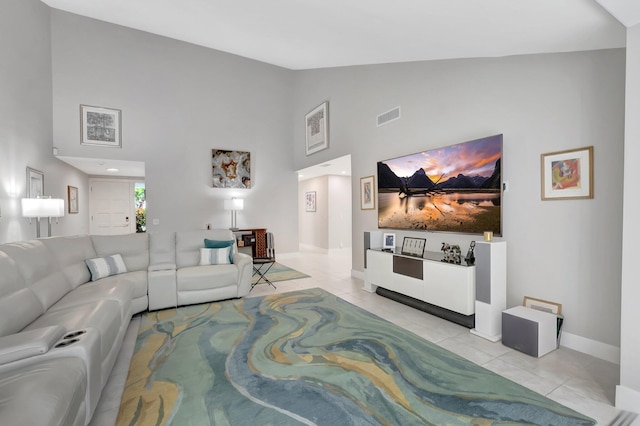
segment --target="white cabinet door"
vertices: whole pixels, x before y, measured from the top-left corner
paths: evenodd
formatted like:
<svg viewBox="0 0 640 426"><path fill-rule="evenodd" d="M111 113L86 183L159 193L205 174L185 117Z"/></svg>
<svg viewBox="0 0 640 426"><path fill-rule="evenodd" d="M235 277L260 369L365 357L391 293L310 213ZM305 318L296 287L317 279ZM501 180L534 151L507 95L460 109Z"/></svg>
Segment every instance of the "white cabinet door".
<svg viewBox="0 0 640 426"><path fill-rule="evenodd" d="M441 262L424 261L424 301L465 315L470 315L474 313L475 309L475 267L469 267L449 264Z"/></svg>

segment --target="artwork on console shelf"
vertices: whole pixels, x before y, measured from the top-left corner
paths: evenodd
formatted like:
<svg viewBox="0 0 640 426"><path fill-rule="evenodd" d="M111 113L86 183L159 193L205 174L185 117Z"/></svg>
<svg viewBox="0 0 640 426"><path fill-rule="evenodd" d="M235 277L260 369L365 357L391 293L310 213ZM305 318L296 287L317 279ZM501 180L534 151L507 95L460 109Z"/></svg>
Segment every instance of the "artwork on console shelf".
<svg viewBox="0 0 640 426"><path fill-rule="evenodd" d="M375 209L375 176L368 176L360 179L361 210L370 210Z"/></svg>
<svg viewBox="0 0 640 426"><path fill-rule="evenodd" d="M316 191L305 192L305 196L306 204L305 211L310 212L316 212Z"/></svg>
<svg viewBox="0 0 640 426"><path fill-rule="evenodd" d="M80 105L80 110L81 116L80 120L81 124L81 144L86 145L121 148L121 110L106 108L84 105Z"/></svg>
<svg viewBox="0 0 640 426"><path fill-rule="evenodd" d="M71 214L76 214L79 212L78 203L78 187L68 186L68 213Z"/></svg>
<svg viewBox="0 0 640 426"><path fill-rule="evenodd" d="M383 236L383 250L388 250L392 251L395 250L396 244L395 242L396 238L396 234L394 233L384 233Z"/></svg>
<svg viewBox="0 0 640 426"><path fill-rule="evenodd" d="M548 301L525 296L523 300L523 306L529 308L551 313L558 315L562 315L562 305L558 303Z"/></svg>
<svg viewBox="0 0 640 426"><path fill-rule="evenodd" d="M305 118L306 140L306 156L328 148L329 144L329 131L328 108L328 102L324 102L308 113Z"/></svg>
<svg viewBox="0 0 640 426"><path fill-rule="evenodd" d="M404 237L401 252L401 254L405 255L409 255L419 257L423 257L425 248L426 240L425 238Z"/></svg>
<svg viewBox="0 0 640 426"><path fill-rule="evenodd" d="M541 155L541 196L542 200L582 199L589 199L594 198L593 183L593 146L544 154Z"/></svg>
<svg viewBox="0 0 640 426"><path fill-rule="evenodd" d="M237 188L246 189L251 188L252 181L251 178L251 157L249 152L232 150L212 149L212 186L215 188Z"/></svg>
<svg viewBox="0 0 640 426"><path fill-rule="evenodd" d="M26 170L26 198L36 198L44 195L44 176L43 172L27 167Z"/></svg>
<svg viewBox="0 0 640 426"><path fill-rule="evenodd" d="M481 235L484 231L491 230L496 236L501 236L502 208L502 178L501 169L503 138L502 134L479 139L382 161L377 163L378 175L377 180L378 194L378 228L454 232Z"/></svg>

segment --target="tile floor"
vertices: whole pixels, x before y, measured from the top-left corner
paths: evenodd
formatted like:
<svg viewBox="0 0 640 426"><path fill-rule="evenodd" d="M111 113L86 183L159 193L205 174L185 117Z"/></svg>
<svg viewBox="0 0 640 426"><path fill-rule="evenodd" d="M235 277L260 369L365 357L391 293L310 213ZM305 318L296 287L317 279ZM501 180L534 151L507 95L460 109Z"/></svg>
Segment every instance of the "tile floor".
<svg viewBox="0 0 640 426"><path fill-rule="evenodd" d="M315 287L320 287L344 299L378 315L484 367L595 419L601 425L615 424L620 426L630 424L629 413L621 413L614 408L615 387L619 382L619 366L563 347L540 358L534 358L506 347L499 342L493 343L469 333L468 329L363 290L363 281L351 276L351 249L333 251L328 254L310 250L278 256L278 262L310 275L310 278L276 283L277 291L267 285L258 285L248 297ZM114 426L139 324L139 317L134 317L128 331L119 357L94 415L91 426ZM624 421L619 418L620 414L628 414ZM636 417L634 425L640 421Z"/></svg>

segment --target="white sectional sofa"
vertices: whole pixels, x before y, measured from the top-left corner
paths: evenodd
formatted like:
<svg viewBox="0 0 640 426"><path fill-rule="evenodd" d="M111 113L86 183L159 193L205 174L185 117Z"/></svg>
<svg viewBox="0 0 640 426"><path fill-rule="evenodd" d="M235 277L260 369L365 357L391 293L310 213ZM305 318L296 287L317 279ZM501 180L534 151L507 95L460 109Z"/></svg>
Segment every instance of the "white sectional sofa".
<svg viewBox="0 0 640 426"><path fill-rule="evenodd" d="M158 309L245 296L249 292L252 272L251 257L237 252L236 245L232 246L232 264L199 265L205 238L213 240L234 240L229 230L214 230L152 235L92 236L57 237L0 245L0 425L85 425L89 423L118 354L132 315L149 309ZM86 259L102 259L120 254L127 271L92 281Z"/></svg>

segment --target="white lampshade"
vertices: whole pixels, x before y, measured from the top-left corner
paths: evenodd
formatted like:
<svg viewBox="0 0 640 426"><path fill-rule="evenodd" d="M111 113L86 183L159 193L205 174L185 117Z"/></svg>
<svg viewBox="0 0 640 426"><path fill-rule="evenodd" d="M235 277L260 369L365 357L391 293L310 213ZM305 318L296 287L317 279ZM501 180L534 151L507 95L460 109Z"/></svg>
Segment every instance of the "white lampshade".
<svg viewBox="0 0 640 426"><path fill-rule="evenodd" d="M224 200L224 209L227 210L243 210L244 204L243 199L240 199L234 198L230 200Z"/></svg>
<svg viewBox="0 0 640 426"><path fill-rule="evenodd" d="M60 217L64 216L64 199L40 198L22 198L22 213L23 217Z"/></svg>

